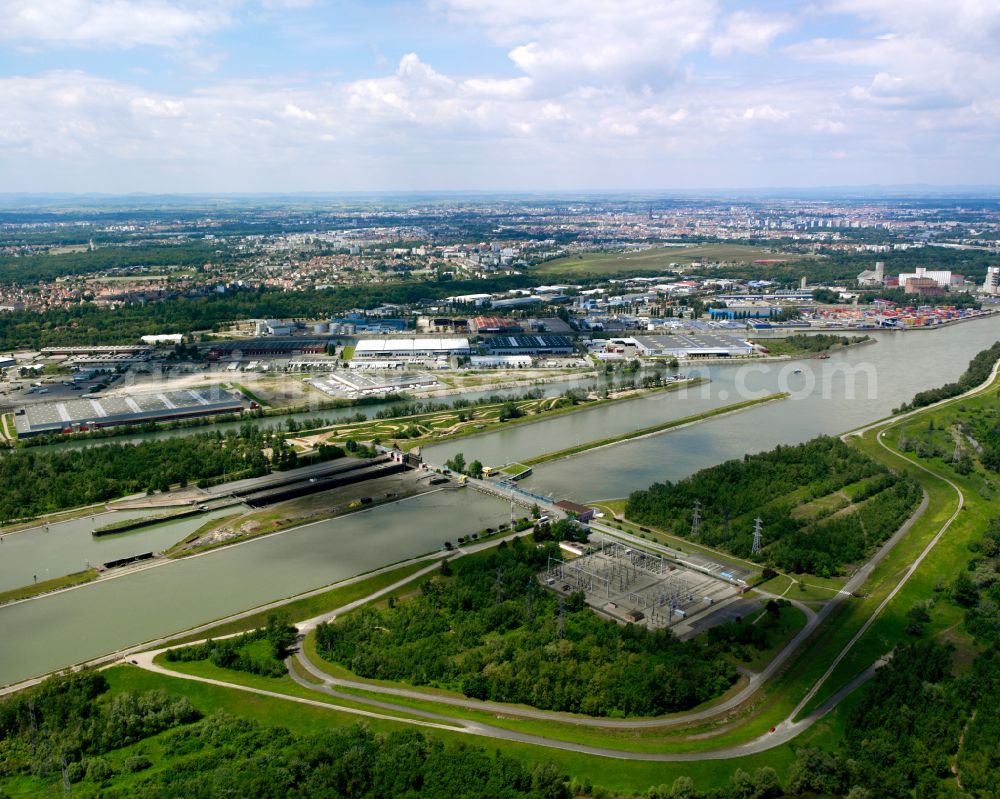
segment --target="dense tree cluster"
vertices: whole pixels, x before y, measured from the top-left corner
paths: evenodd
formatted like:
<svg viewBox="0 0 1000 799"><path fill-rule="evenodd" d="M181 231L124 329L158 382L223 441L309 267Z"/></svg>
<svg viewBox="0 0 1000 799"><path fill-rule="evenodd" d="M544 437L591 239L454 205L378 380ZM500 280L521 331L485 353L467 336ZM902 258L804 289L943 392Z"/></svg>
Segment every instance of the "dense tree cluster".
<svg viewBox="0 0 1000 799"><path fill-rule="evenodd" d="M109 684L99 672L86 671L49 679L36 688L16 694L0 703L0 778L22 775L41 775L61 772L65 758L68 778L73 782L92 772L105 772L101 756L177 726L195 721L200 717L187 698L171 697L161 690L138 694L127 692L105 697Z"/></svg>
<svg viewBox="0 0 1000 799"><path fill-rule="evenodd" d="M199 644L167 650L166 659L172 662L187 662L207 660L216 666L271 677L280 677L287 673L284 661L297 638L297 629L286 620L288 619L272 613L267 619L266 626L234 637L212 640Z"/></svg>
<svg viewBox="0 0 1000 799"><path fill-rule="evenodd" d="M183 485L226 475L245 477L268 473L270 462L262 450L269 446L281 447L274 433L245 424L239 431L219 432L125 444L106 444L79 450L34 451L30 449L14 450L0 458L0 523L17 519L108 500L133 493L152 490L164 490L175 484Z"/></svg>
<svg viewBox="0 0 1000 799"><path fill-rule="evenodd" d="M59 277L140 266L153 268L173 266L202 266L207 262L220 260L220 256L215 247L203 244L149 245L99 248L91 251L52 254L48 253L28 256L0 256L0 284L25 284L47 282Z"/></svg>
<svg viewBox="0 0 1000 799"><path fill-rule="evenodd" d="M790 571L815 573L826 576L839 573L847 563L856 562L892 534L920 500L920 490L913 481L889 471L835 437L821 437L797 446L784 446L705 469L676 483L658 483L630 495L625 516L641 524L655 526L681 536L690 536L695 503L700 502L699 541L747 558L751 555L754 517L761 516L765 537L762 560ZM839 491L851 485L851 506L803 516L792 513L799 505Z"/></svg>
<svg viewBox="0 0 1000 799"><path fill-rule="evenodd" d="M858 336L841 336L829 334L797 334L778 339L763 339L757 342L767 348L772 354L799 353L819 353L837 347L860 343L870 339L868 335Z"/></svg>
<svg viewBox="0 0 1000 799"><path fill-rule="evenodd" d="M552 545L540 547L520 542L485 556L458 559L452 566L452 578L437 577L423 584L420 596L384 610L367 607L317 629L317 648L322 656L365 678L395 680L459 690L471 697L593 715L654 715L689 708L717 696L733 683L737 674L716 648L696 640L679 642L669 630L651 632L638 625L621 626L600 618L585 606L581 593L564 602L564 619L560 622L558 597L540 587L536 575L546 568L549 555L559 555Z"/></svg>
<svg viewBox="0 0 1000 799"><path fill-rule="evenodd" d="M1000 340L989 348L980 352L971 360L967 369L958 380L935 389L931 389L917 393L909 403L905 403L897 409L897 413L930 405L936 402L959 395L983 383L989 376L993 367L1000 358Z"/></svg>
<svg viewBox="0 0 1000 799"><path fill-rule="evenodd" d="M1000 519L993 519L982 539L969 545L974 554L965 572L957 575L950 587L950 596L955 603L965 609L965 627L979 642L1000 645Z"/></svg>

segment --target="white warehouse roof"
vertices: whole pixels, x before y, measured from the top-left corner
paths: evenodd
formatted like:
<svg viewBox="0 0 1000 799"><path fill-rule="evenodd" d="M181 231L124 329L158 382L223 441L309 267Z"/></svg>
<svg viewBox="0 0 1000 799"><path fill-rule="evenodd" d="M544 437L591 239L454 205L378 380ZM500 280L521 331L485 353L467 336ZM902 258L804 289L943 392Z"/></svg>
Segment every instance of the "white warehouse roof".
<svg viewBox="0 0 1000 799"><path fill-rule="evenodd" d="M355 350L355 355L369 356L386 355L397 353L468 353L470 349L468 338L386 338L362 339L358 341Z"/></svg>

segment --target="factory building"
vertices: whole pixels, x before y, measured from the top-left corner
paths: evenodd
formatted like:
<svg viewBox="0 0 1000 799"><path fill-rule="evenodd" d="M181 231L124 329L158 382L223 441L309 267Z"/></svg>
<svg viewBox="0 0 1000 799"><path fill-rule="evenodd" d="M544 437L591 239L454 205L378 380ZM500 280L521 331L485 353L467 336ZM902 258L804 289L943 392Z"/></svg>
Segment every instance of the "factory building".
<svg viewBox="0 0 1000 799"><path fill-rule="evenodd" d="M731 303L725 308L713 308L709 309L710 318L714 321L723 320L768 319L781 314L781 309L771 305L755 303Z"/></svg>
<svg viewBox="0 0 1000 799"><path fill-rule="evenodd" d="M490 355L538 355L571 354L575 349L572 341L568 336L543 335L525 335L493 336L485 339L484 345Z"/></svg>
<svg viewBox="0 0 1000 799"><path fill-rule="evenodd" d="M469 355L471 351L468 338L386 338L382 339L361 339L355 347L354 357L363 359L367 358L386 359L400 358L405 359L418 359Z"/></svg>
<svg viewBox="0 0 1000 799"><path fill-rule="evenodd" d="M176 420L225 413L241 413L246 405L241 394L224 390L217 385L205 388L127 395L113 395L28 405L15 411L15 425L19 439L36 435L81 432L116 426Z"/></svg>
<svg viewBox="0 0 1000 799"><path fill-rule="evenodd" d="M292 355L315 354L324 354L329 343L328 339L289 338L287 339L250 339L215 343L210 346L206 354L207 360L217 360L228 357L276 357Z"/></svg>
<svg viewBox="0 0 1000 799"><path fill-rule="evenodd" d="M523 332L523 328L519 325L511 320L493 316L477 316L472 321L472 326L475 332L480 335L518 334Z"/></svg>
<svg viewBox="0 0 1000 799"><path fill-rule="evenodd" d="M860 273L857 278L858 285L863 287L868 286L881 286L885 284L885 264L881 261L876 262L874 270L867 270Z"/></svg>
<svg viewBox="0 0 1000 799"><path fill-rule="evenodd" d="M917 267L915 272L905 273L900 273L898 277L898 285L908 293L918 294L931 293L934 286L947 291L953 282L951 270L929 270L924 267ZM913 291L909 289L912 280Z"/></svg>
<svg viewBox="0 0 1000 799"><path fill-rule="evenodd" d="M690 334L675 333L668 335L640 335L625 339L615 340L635 347L639 355L650 357L700 358L749 356L754 352L753 345L746 341L732 336L708 333Z"/></svg>

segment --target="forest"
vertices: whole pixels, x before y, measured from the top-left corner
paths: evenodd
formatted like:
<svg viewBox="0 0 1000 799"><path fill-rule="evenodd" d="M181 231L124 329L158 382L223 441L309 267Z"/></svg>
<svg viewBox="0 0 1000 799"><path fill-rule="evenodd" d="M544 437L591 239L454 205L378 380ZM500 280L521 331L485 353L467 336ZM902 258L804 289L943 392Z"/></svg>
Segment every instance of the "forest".
<svg viewBox="0 0 1000 799"><path fill-rule="evenodd" d="M251 425L243 425L239 431L217 432L133 443L110 443L78 450L35 451L31 449L15 449L0 457L0 523L108 500L135 493L159 491L228 475L231 479L264 475L274 466L291 465L292 453L279 432L263 431ZM262 453L265 447L275 447L276 456L273 462Z"/></svg>
<svg viewBox="0 0 1000 799"><path fill-rule="evenodd" d="M764 546L759 561L793 572L830 576L842 573L846 565L859 562L901 525L922 498L916 483L886 469L835 437L821 437L797 446L779 446L773 450L730 461L703 470L676 483L658 483L630 495L625 511L627 519L691 538L695 502L700 503L698 541L744 557L751 557L754 518L761 517Z"/></svg>
<svg viewBox="0 0 1000 799"><path fill-rule="evenodd" d="M697 640L679 642L670 630L651 632L639 625L621 626L597 616L584 603L582 593L565 600L560 621L560 598L542 588L536 577L560 550L551 544L540 547L518 540L487 555L457 559L444 573L423 584L419 596L384 609L365 607L316 630L316 647L321 656L365 678L391 680L450 689L478 699L525 704L544 709L590 714L652 716L692 707L719 695L736 680L736 670L722 655L722 649Z"/></svg>
<svg viewBox="0 0 1000 799"><path fill-rule="evenodd" d="M0 284L17 284L24 285L49 282L59 277L140 266L150 267L154 269L162 267L202 267L206 262L230 260L231 256L221 253L217 246L190 243L182 245L149 245L102 247L91 251L23 256L0 256Z"/></svg>
<svg viewBox="0 0 1000 799"><path fill-rule="evenodd" d="M967 369L958 380L935 389L930 389L917 393L911 401L902 405L894 412L899 413L933 404L942 400L952 398L980 385L989 377L994 366L1000 358L1000 340L989 348L980 352L971 360Z"/></svg>

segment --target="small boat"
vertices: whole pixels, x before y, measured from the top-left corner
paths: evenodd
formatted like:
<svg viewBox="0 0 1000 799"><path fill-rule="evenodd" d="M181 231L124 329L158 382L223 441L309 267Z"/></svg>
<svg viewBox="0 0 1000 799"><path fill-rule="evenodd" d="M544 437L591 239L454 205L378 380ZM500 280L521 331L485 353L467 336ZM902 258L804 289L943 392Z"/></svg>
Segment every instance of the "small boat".
<svg viewBox="0 0 1000 799"><path fill-rule="evenodd" d="M793 372L793 374L801 374L803 370L801 369L795 369Z"/></svg>

